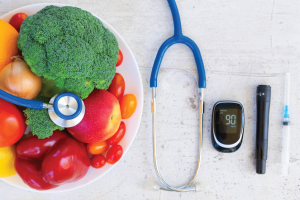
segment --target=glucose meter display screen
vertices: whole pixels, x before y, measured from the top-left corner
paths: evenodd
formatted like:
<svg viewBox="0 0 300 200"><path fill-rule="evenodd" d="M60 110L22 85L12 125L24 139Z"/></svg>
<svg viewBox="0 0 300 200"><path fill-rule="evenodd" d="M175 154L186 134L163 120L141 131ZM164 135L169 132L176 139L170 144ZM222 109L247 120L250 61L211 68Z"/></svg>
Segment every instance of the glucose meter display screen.
<svg viewBox="0 0 300 200"><path fill-rule="evenodd" d="M228 134L232 133L236 133L237 131L237 119L238 110L236 109L220 109L219 114L219 132L222 133L228 133Z"/></svg>
<svg viewBox="0 0 300 200"><path fill-rule="evenodd" d="M242 105L239 103L231 102L227 102L221 103L217 102L214 107L213 110L213 129L212 133L213 133L216 140L222 144L229 145L234 144L240 140L242 136L243 132L244 124L244 113Z"/></svg>

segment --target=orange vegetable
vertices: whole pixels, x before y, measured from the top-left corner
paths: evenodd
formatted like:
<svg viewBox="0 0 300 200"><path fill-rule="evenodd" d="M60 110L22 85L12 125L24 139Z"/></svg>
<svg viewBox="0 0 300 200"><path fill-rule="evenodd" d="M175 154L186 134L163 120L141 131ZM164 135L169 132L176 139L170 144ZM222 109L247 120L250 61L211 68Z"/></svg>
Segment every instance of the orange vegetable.
<svg viewBox="0 0 300 200"><path fill-rule="evenodd" d="M90 154L95 155L102 154L106 152L109 148L109 145L107 141L100 141L102 142L91 143L87 145L87 150Z"/></svg>
<svg viewBox="0 0 300 200"><path fill-rule="evenodd" d="M11 57L19 54L19 51L17 47L17 39L19 34L13 26L1 19L0 20L0 65L0 71L8 64L12 62Z"/></svg>
<svg viewBox="0 0 300 200"><path fill-rule="evenodd" d="M136 97L132 94L126 94L121 98L119 102L120 104L121 111L121 115L122 119L127 119L131 117L135 111L137 106L137 101Z"/></svg>

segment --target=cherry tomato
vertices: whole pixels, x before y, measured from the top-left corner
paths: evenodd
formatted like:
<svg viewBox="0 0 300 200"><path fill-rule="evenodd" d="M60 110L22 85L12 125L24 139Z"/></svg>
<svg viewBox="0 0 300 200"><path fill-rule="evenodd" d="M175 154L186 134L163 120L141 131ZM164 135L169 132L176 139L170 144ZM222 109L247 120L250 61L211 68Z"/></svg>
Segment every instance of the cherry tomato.
<svg viewBox="0 0 300 200"><path fill-rule="evenodd" d="M91 157L91 166L94 168L101 168L106 164L106 160L104 156L102 155L95 155Z"/></svg>
<svg viewBox="0 0 300 200"><path fill-rule="evenodd" d="M122 119L126 119L130 118L135 111L135 110L137 106L137 101L136 97L132 94L126 94L121 98L119 102L120 104L121 111L121 115Z"/></svg>
<svg viewBox="0 0 300 200"><path fill-rule="evenodd" d="M18 13L14 15L13 15L9 21L9 25L10 23L19 33L21 25L23 21L27 16L25 13Z"/></svg>
<svg viewBox="0 0 300 200"><path fill-rule="evenodd" d="M123 55L120 49L119 50L118 60L116 66L116 67L120 66L122 63L123 59Z"/></svg>
<svg viewBox="0 0 300 200"><path fill-rule="evenodd" d="M16 106L2 99L0 99L0 148L10 146L16 143L23 135L26 129L25 118L23 114L18 110Z"/></svg>
<svg viewBox="0 0 300 200"><path fill-rule="evenodd" d="M119 99L124 95L125 87L125 83L124 79L122 75L118 73L116 73L112 81L110 87L109 85L108 91L114 95L118 99Z"/></svg>
<svg viewBox="0 0 300 200"><path fill-rule="evenodd" d="M122 120L118 130L117 131L112 137L107 140L108 144L112 145L116 145L117 144L121 141L124 136L126 131L126 127L124 122Z"/></svg>
<svg viewBox="0 0 300 200"><path fill-rule="evenodd" d="M106 157L106 162L110 164L114 164L119 161L123 154L123 151L122 146L118 145L113 145L108 151Z"/></svg>
<svg viewBox="0 0 300 200"><path fill-rule="evenodd" d="M101 154L106 152L109 148L109 145L107 141L100 141L102 142L97 142L88 144L87 146L87 150L90 154L95 155Z"/></svg>

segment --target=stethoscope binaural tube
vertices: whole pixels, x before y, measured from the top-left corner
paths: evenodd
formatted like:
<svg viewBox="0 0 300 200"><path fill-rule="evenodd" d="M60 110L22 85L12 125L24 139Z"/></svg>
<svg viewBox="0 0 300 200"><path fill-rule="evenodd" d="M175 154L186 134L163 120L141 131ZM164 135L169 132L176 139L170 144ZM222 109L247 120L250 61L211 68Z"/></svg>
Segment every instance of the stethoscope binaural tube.
<svg viewBox="0 0 300 200"><path fill-rule="evenodd" d="M33 100L29 100L17 97L10 94L0 89L0 98L5 100L11 103L21 106L34 109L48 109L49 116L52 121L56 124L62 127L68 128L76 125L82 120L85 112L85 107L83 102L76 94L69 92L65 92L52 97L49 103L45 103L41 101Z"/></svg>
<svg viewBox="0 0 300 200"><path fill-rule="evenodd" d="M175 0L168 0L169 5L172 13L174 25L174 36L168 39L163 43L159 49L152 69L150 81L150 86L152 89L152 96L151 107L153 128L153 156L155 171L158 178L162 185L157 188L161 190L181 192L195 191L199 191L200 186L190 186L195 180L200 168L202 147L203 135L203 124L204 102L203 98L204 92L204 88L206 88L206 78L204 66L200 51L198 47L194 41L187 37L182 34L181 22L177 6ZM157 79L160 66L164 55L168 48L173 45L179 43L187 45L193 52L196 63L198 74L198 89L200 101L199 104L199 147L197 168L195 173L192 179L188 183L183 185L179 187L175 187L171 186L164 181L159 170L156 155L156 137L155 124L156 102L156 95Z"/></svg>
<svg viewBox="0 0 300 200"><path fill-rule="evenodd" d="M177 6L175 0L168 0L169 6L170 6L173 18L174 26L174 36L168 39L163 43L159 49L152 69L150 81L150 87L157 87L157 80L158 74L163 57L168 48L175 44L180 43L184 44L189 47L192 51L193 52L196 63L198 74L198 79L199 77L198 84L199 88L206 88L206 79L205 70L201 54L199 49L195 42L182 34L182 31L180 18Z"/></svg>

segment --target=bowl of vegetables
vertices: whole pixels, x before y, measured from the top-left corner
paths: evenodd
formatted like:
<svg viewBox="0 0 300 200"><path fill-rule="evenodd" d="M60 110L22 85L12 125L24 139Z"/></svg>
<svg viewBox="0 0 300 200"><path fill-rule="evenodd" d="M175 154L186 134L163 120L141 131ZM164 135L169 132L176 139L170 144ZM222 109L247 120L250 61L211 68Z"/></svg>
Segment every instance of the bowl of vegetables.
<svg viewBox="0 0 300 200"><path fill-rule="evenodd" d="M40 100L46 103L54 96L63 92L73 92L83 100L85 107L85 114L81 122L74 127L64 128L53 123L49 117L47 110L38 110L26 108L21 108L0 99L0 112L4 118L0 120L0 125L11 128L10 134L0 140L0 149L11 148L14 162L7 166L14 167L17 174L12 176L0 177L4 181L14 186L31 191L52 192L59 192L72 190L86 185L98 179L112 169L125 155L132 143L137 133L141 119L143 104L143 94L142 81L137 63L130 49L122 37L110 25L100 18L88 12L75 7L59 4L42 3L21 7L6 14L0 18L0 25L7 26L11 25L15 30L9 40L13 45L0 45L0 50L11 53L12 57L5 63L0 57L0 89L13 95L26 99ZM20 125L12 128L8 123L9 113L14 116ZM0 128L0 134L4 133L6 129ZM24 135L25 129L28 134ZM2 36L0 32L0 41Z"/></svg>

